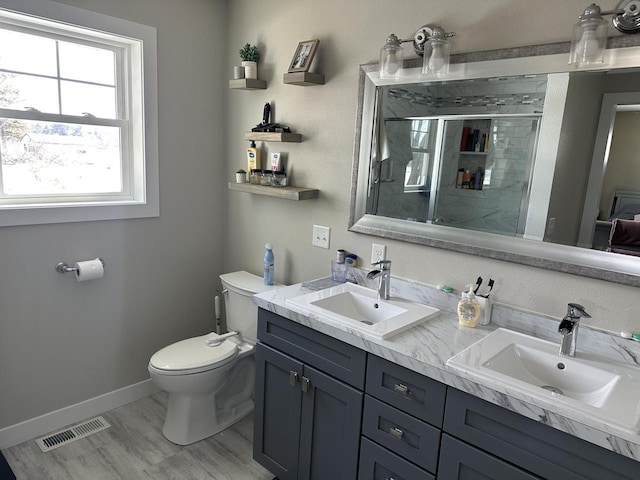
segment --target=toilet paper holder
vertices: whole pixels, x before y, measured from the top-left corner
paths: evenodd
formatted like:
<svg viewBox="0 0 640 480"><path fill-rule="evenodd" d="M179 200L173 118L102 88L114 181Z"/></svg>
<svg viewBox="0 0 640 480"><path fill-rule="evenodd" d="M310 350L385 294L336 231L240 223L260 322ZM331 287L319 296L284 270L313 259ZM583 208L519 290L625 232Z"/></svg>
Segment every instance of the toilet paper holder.
<svg viewBox="0 0 640 480"><path fill-rule="evenodd" d="M66 262L61 262L56 265L55 270L59 273L70 273L78 271L77 267L73 266L69 266ZM102 264L104 268L105 263L102 258L98 257L97 259L98 261L99 259Z"/></svg>

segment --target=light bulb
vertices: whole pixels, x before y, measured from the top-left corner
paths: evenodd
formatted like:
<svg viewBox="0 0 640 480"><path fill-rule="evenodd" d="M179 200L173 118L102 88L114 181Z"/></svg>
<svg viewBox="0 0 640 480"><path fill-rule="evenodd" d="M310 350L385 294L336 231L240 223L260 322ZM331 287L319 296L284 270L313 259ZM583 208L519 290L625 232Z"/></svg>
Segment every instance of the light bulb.
<svg viewBox="0 0 640 480"><path fill-rule="evenodd" d="M449 70L449 59L450 53L449 42L445 40L435 40L431 39L425 47L422 72L424 74L442 76L447 75Z"/></svg>
<svg viewBox="0 0 640 480"><path fill-rule="evenodd" d="M385 72L389 75L396 75L399 65L396 52L388 52L385 60L385 64L383 66Z"/></svg>
<svg viewBox="0 0 640 480"><path fill-rule="evenodd" d="M598 59L600 55L600 43L596 34L596 26L584 29L581 40L578 43L576 47L576 59L578 63L584 63L588 64L593 63L599 63Z"/></svg>
<svg viewBox="0 0 640 480"><path fill-rule="evenodd" d="M433 73L439 74L443 68L446 64L445 57L442 46L438 45L434 45L430 56L428 60L428 70Z"/></svg>

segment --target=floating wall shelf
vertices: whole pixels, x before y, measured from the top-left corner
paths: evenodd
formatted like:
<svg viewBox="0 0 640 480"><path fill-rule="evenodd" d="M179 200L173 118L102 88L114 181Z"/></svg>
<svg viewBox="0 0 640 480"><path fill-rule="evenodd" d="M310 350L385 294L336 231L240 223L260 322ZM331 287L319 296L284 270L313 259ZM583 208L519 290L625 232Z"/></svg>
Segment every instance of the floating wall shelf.
<svg viewBox="0 0 640 480"><path fill-rule="evenodd" d="M305 72L294 72L292 73L285 73L283 76L283 83L288 84L304 86L323 85L324 83L324 75L315 73Z"/></svg>
<svg viewBox="0 0 640 480"><path fill-rule="evenodd" d="M263 80L255 79L237 79L229 80L229 89L243 89L247 90L262 89L267 89L267 82Z"/></svg>
<svg viewBox="0 0 640 480"><path fill-rule="evenodd" d="M283 142L300 143L302 140L302 136L297 133L273 132L245 132L245 140L261 141L276 142Z"/></svg>
<svg viewBox="0 0 640 480"><path fill-rule="evenodd" d="M279 198L296 201L314 199L318 198L319 194L319 190L310 188L289 186L285 187L276 187L256 185L247 183L237 183L229 182L228 186L229 190L255 194Z"/></svg>

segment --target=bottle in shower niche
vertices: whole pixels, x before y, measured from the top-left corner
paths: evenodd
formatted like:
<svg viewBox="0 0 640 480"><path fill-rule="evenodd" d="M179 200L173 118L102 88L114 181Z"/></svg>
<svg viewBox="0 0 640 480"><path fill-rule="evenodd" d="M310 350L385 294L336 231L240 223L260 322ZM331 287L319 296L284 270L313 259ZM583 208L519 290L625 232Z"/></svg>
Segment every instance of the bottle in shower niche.
<svg viewBox="0 0 640 480"><path fill-rule="evenodd" d="M265 285L274 285L274 256L271 243L265 244L264 267L264 272L263 276Z"/></svg>

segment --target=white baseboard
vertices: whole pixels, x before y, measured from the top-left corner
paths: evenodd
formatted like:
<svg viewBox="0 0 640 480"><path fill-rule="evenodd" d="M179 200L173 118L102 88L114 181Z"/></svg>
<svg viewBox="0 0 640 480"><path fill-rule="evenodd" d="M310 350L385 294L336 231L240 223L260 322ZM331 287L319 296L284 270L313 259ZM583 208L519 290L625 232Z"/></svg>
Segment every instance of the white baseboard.
<svg viewBox="0 0 640 480"><path fill-rule="evenodd" d="M0 449L4 449L23 442L63 428L89 418L156 393L161 390L149 379L144 381L110 392L49 413L0 429Z"/></svg>

